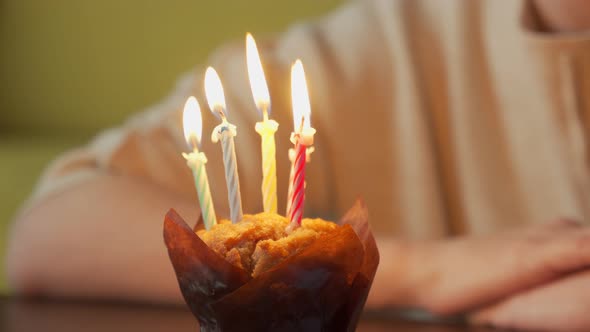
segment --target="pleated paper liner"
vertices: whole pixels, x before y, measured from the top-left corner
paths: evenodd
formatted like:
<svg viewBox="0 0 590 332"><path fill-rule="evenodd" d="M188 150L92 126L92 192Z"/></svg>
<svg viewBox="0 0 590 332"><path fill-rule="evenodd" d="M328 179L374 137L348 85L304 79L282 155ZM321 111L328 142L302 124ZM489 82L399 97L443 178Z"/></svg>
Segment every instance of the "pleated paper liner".
<svg viewBox="0 0 590 332"><path fill-rule="evenodd" d="M376 244L368 223L368 212L364 203L359 199L339 222L342 227L321 236L311 245L254 278L246 271L230 264L206 245L174 210L170 210L166 216L164 226L164 238L184 299L199 322L202 331L354 331L368 295L379 261L379 255Z"/></svg>

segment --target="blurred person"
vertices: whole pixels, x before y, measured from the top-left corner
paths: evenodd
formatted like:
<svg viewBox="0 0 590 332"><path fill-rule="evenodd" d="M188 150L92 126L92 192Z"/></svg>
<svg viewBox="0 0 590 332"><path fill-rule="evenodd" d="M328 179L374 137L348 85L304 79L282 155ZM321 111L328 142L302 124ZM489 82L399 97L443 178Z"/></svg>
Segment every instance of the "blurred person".
<svg viewBox="0 0 590 332"><path fill-rule="evenodd" d="M590 2L579 0L494 1L490 0L368 0L351 2L320 20L298 24L276 38L258 41L272 100L273 116L281 125L276 137L280 206L285 206L290 125L289 68L295 58L302 58L310 87L313 126L318 130L312 164L308 166L307 215L340 216L359 194L367 200L382 259L368 302L369 309L419 308L437 315L465 315L470 322L508 328L550 330L590 330L590 269L590 229L582 225L590 221L590 172L588 161L590 126ZM172 206L191 221L200 216L191 174L180 153L186 150L181 124L183 103L189 95L196 95L204 111L204 138L202 148L209 158L208 170L215 204L220 217L229 215L219 148L206 139L217 120L206 112L202 68L186 75L169 98L118 127L104 132L87 145L63 155L50 166L14 224L7 260L9 276L15 291L22 294L128 299L181 304L181 297L162 239L163 214ZM259 138L252 128L258 119L248 82L243 41L220 48L209 60L223 79L230 120L238 126L237 151L245 212L261 211Z"/></svg>

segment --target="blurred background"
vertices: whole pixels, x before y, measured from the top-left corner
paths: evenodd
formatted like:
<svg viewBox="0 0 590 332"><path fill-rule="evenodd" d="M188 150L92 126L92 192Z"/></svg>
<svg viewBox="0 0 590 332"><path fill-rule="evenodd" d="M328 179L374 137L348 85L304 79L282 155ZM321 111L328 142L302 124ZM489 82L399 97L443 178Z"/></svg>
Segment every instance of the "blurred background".
<svg viewBox="0 0 590 332"><path fill-rule="evenodd" d="M179 75L205 60L215 47L229 40L242 39L247 31L260 35L279 32L296 21L312 19L337 6L343 0L310 0L288 1L264 0L234 1L178 0L105 0L99 1L75 0L0 0L0 251L0 257L4 256L6 237L11 220L18 208L30 193L45 165L61 152L84 143L102 129L117 125L130 115L161 99L170 91ZM6 291L3 268L4 264L0 260L0 290Z"/></svg>

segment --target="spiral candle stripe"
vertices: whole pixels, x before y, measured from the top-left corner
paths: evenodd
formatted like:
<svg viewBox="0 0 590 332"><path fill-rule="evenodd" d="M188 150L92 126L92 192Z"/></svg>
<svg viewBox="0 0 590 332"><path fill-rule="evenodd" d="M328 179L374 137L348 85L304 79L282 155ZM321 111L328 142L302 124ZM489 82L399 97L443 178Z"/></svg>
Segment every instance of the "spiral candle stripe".
<svg viewBox="0 0 590 332"><path fill-rule="evenodd" d="M274 135L278 128L278 123L273 120L266 120L256 124L255 128L261 137L262 163L263 179L261 188L263 197L263 207L265 212L276 213L277 211L277 193L276 170L276 148Z"/></svg>
<svg viewBox="0 0 590 332"><path fill-rule="evenodd" d="M207 178L206 170L204 165L200 165L195 169L193 169L194 179L195 177L195 183L197 186L197 191L201 205L203 219L205 227L208 231L216 222L216 217L215 212L212 201L209 184Z"/></svg>
<svg viewBox="0 0 590 332"><path fill-rule="evenodd" d="M298 227L301 223L303 213L305 196L305 175L306 153L306 146L302 144L298 143L295 149L296 154L293 169L294 169L293 190L292 200L289 214L291 222L290 228Z"/></svg>
<svg viewBox="0 0 590 332"><path fill-rule="evenodd" d="M263 199L263 207L265 212L276 213L277 211L277 197L276 193L277 189L276 180L276 169L275 144L274 135L265 135L262 139L263 151L266 151L263 155L263 181L262 185Z"/></svg>
<svg viewBox="0 0 590 332"><path fill-rule="evenodd" d="M228 197L230 209L230 217L233 223L240 222L243 216L241 196L235 149L234 141L233 137L235 136L235 127L229 127L233 125L227 124L219 125L219 134L221 142L223 155L223 161L225 170L225 174L228 192Z"/></svg>
<svg viewBox="0 0 590 332"><path fill-rule="evenodd" d="M287 201L286 212L285 212L287 216L290 216L290 211L293 195L293 189L294 171L295 151L292 147L288 152L289 156L289 160L291 161L290 173L289 174L288 186Z"/></svg>
<svg viewBox="0 0 590 332"><path fill-rule="evenodd" d="M293 193L294 166L295 156L295 149L291 148L288 153L291 163L289 179L288 185L288 189L287 204L285 212L288 217L290 214L290 209L292 201ZM306 147L306 163L309 163L311 160L311 154L315 151L315 147ZM303 184L306 185L306 182Z"/></svg>
<svg viewBox="0 0 590 332"><path fill-rule="evenodd" d="M204 224L206 230L209 230L213 225L217 223L215 211L213 204L205 165L207 161L206 156L201 152L194 152L189 154L183 154L187 160L187 164L192 171L194 177L195 185L199 200Z"/></svg>

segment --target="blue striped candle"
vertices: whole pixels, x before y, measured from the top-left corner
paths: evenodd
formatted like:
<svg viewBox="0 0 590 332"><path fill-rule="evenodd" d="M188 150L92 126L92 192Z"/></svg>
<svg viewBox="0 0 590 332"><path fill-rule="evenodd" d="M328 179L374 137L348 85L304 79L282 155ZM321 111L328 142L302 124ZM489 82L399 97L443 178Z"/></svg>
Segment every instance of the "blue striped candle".
<svg viewBox="0 0 590 332"><path fill-rule="evenodd" d="M240 189L236 155L235 151L234 138L237 134L236 130L236 126L227 121L227 111L225 103L225 98L221 81L216 71L211 66L206 70L205 79L205 91L210 110L221 120L221 124L214 129L212 135L212 140L214 143L221 141L226 180L228 192L231 220L234 223L241 221L243 215Z"/></svg>

